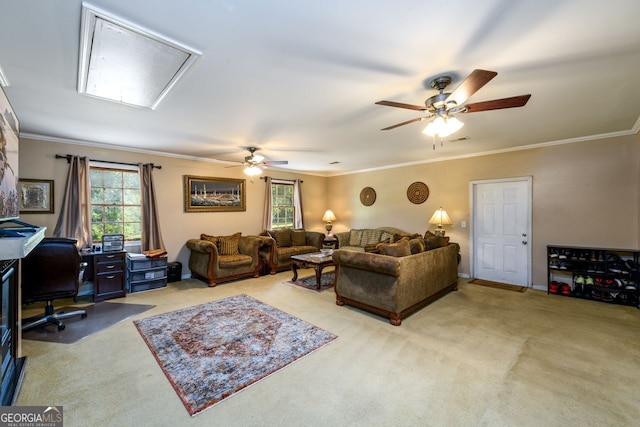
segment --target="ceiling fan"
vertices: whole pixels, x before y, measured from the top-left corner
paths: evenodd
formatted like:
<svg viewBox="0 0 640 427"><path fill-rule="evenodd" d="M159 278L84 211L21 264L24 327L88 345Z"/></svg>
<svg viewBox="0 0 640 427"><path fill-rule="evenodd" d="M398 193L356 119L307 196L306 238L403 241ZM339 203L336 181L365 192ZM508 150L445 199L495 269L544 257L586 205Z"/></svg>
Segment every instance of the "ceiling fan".
<svg viewBox="0 0 640 427"><path fill-rule="evenodd" d="M254 153L259 149L256 147L245 147L249 152L250 154L244 158L244 160L240 165L244 166L244 173L248 175L253 176L258 175L262 173L262 169L266 169L268 166L277 165L284 165L288 164L288 161L271 161L267 160L262 156Z"/></svg>
<svg viewBox="0 0 640 427"><path fill-rule="evenodd" d="M530 94L468 104L464 103L475 93L497 75L498 72L476 69L452 92L444 93L445 88L452 82L451 76L441 76L434 79L430 84L432 88L438 90L438 94L427 99L424 106L415 105L389 101L379 101L375 104L407 109L423 112L427 112L425 116L416 118L381 129L388 130L427 119L433 119L423 132L431 136L445 137L460 129L463 124L453 116L457 114L520 107L524 106L532 95Z"/></svg>

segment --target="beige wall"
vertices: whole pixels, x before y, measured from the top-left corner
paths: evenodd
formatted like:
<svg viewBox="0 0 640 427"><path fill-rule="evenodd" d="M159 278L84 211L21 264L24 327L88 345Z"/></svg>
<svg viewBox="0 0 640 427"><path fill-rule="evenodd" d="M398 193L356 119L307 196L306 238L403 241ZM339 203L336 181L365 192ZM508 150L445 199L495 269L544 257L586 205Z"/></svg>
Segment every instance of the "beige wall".
<svg viewBox="0 0 640 427"><path fill-rule="evenodd" d="M533 184L532 225L532 280L534 285L546 287L546 244L558 244L606 247L637 248L640 240L639 227L639 162L640 144L637 136L621 137L552 146L523 151L440 162L329 178L328 191L330 198L329 207L333 209L338 219L333 226L336 232L356 228L386 225L393 226L412 232L424 233L429 226L428 221L435 210L441 206L448 212L454 224L447 228L447 236L461 245L462 259L459 270L463 276L470 273L469 233L470 199L470 181L531 176ZM416 181L424 182L430 188L430 196L424 204L411 204L406 195L407 186ZM376 202L370 207L363 206L359 200L360 190L368 186L373 187L377 194ZM467 222L467 228L460 227L463 220Z"/></svg>
<svg viewBox="0 0 640 427"><path fill-rule="evenodd" d="M197 238L202 233L217 235L225 235L240 231L244 234L258 234L262 229L265 181L258 178L249 179L242 172L242 168L227 168L223 165L213 163L160 156L61 143L30 140L23 138L20 143L20 157L19 174L21 178L42 179L53 179L55 192L54 214L41 214L21 215L20 219L29 223L47 227L46 235L50 236L54 230L60 210L68 167L65 160L55 159L55 155L76 154L99 160L111 161L152 163L163 166L160 170L156 169L153 174L159 204L161 227L169 261L180 261L183 265L183 276L188 274L188 252L184 243L191 238ZM246 178L246 212L184 213L184 175L190 175L237 178ZM326 208L326 178L308 175L269 171L268 175L274 178L303 180L303 205L305 220L305 227L310 230L325 232L321 218Z"/></svg>
<svg viewBox="0 0 640 427"><path fill-rule="evenodd" d="M334 224L334 233L354 228L390 225L412 232L424 233L429 226L428 220L440 205L449 213L454 224L447 228L447 235L461 245L462 257L459 273L466 276L470 273L469 228L461 228L461 220L469 223L470 181L529 176L533 178L532 258L534 286L546 286L546 244L558 244L609 247L638 248L640 240L640 136L635 135L539 148L523 151L432 163L328 178L269 171L271 177L287 179L303 178L303 205L307 229L324 232L324 226L320 219L327 208L333 209L338 219ZM84 146L21 139L19 175L24 178L55 179L55 214L22 215L21 220L48 227L47 235L51 235L59 213L67 170L66 161L54 159L56 154L79 154L102 160L162 164L162 169L154 172L160 206L162 230L170 261L182 261L184 275L188 274L188 252L184 245L186 240L202 233L221 235L241 231L245 234L256 234L261 230L264 195L264 180L247 178L247 211L223 213L184 213L183 175L194 175L245 178L240 168L228 168L212 163ZM407 187L416 180L429 185L430 195L425 203L418 205L410 203L406 194ZM370 207L363 206L359 199L360 190L368 186L373 187L377 194L376 202Z"/></svg>

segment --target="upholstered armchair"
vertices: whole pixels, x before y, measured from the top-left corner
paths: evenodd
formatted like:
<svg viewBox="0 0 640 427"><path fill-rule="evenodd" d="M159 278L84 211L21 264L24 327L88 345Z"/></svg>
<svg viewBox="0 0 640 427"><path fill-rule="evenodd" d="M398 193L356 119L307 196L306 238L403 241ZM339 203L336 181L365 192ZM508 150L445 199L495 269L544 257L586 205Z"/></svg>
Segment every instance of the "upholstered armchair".
<svg viewBox="0 0 640 427"><path fill-rule="evenodd" d="M250 277L259 277L260 262L259 249L263 243L261 239L256 236L243 236L239 233L229 236L213 236L202 234L200 239L191 239L187 241L186 246L190 250L189 267L192 277L202 280L212 287L221 282Z"/></svg>
<svg viewBox="0 0 640 427"><path fill-rule="evenodd" d="M274 274L277 272L291 269L291 256L308 253L319 252L325 237L324 233L302 230L280 229L271 231L263 231L260 236L263 242L260 252L264 264L268 266L270 274Z"/></svg>

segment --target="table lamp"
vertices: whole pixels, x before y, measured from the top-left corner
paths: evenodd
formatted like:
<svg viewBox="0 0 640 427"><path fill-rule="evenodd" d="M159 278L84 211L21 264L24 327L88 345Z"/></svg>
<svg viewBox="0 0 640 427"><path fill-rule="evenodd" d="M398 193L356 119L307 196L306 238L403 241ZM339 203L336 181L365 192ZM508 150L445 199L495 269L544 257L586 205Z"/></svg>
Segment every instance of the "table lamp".
<svg viewBox="0 0 640 427"><path fill-rule="evenodd" d="M445 231L442 226L445 225L451 225L452 222L445 210L444 211L441 206L433 215L429 221L429 224L437 224L438 226L434 232L435 235L441 236L445 236Z"/></svg>
<svg viewBox="0 0 640 427"><path fill-rule="evenodd" d="M331 234L332 226L332 221L334 221L337 219L335 215L332 211L333 210L327 209L322 218L322 221L326 222L325 229L326 227L327 233L327 237L326 235L327 240L331 240L335 237Z"/></svg>

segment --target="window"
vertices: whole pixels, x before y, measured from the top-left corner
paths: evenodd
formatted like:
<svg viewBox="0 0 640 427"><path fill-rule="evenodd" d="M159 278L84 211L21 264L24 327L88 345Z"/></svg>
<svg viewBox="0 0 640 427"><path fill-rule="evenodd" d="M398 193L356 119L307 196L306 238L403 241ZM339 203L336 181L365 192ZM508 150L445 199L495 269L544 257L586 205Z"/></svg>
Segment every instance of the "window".
<svg viewBox="0 0 640 427"><path fill-rule="evenodd" d="M271 229L286 228L293 228L294 224L294 199L293 195L294 185L287 183L272 183L271 187L272 197Z"/></svg>
<svg viewBox="0 0 640 427"><path fill-rule="evenodd" d="M103 234L115 233L124 235L125 240L141 240L141 203L140 180L137 168L130 170L90 166L91 195L91 218L92 240L100 243Z"/></svg>

